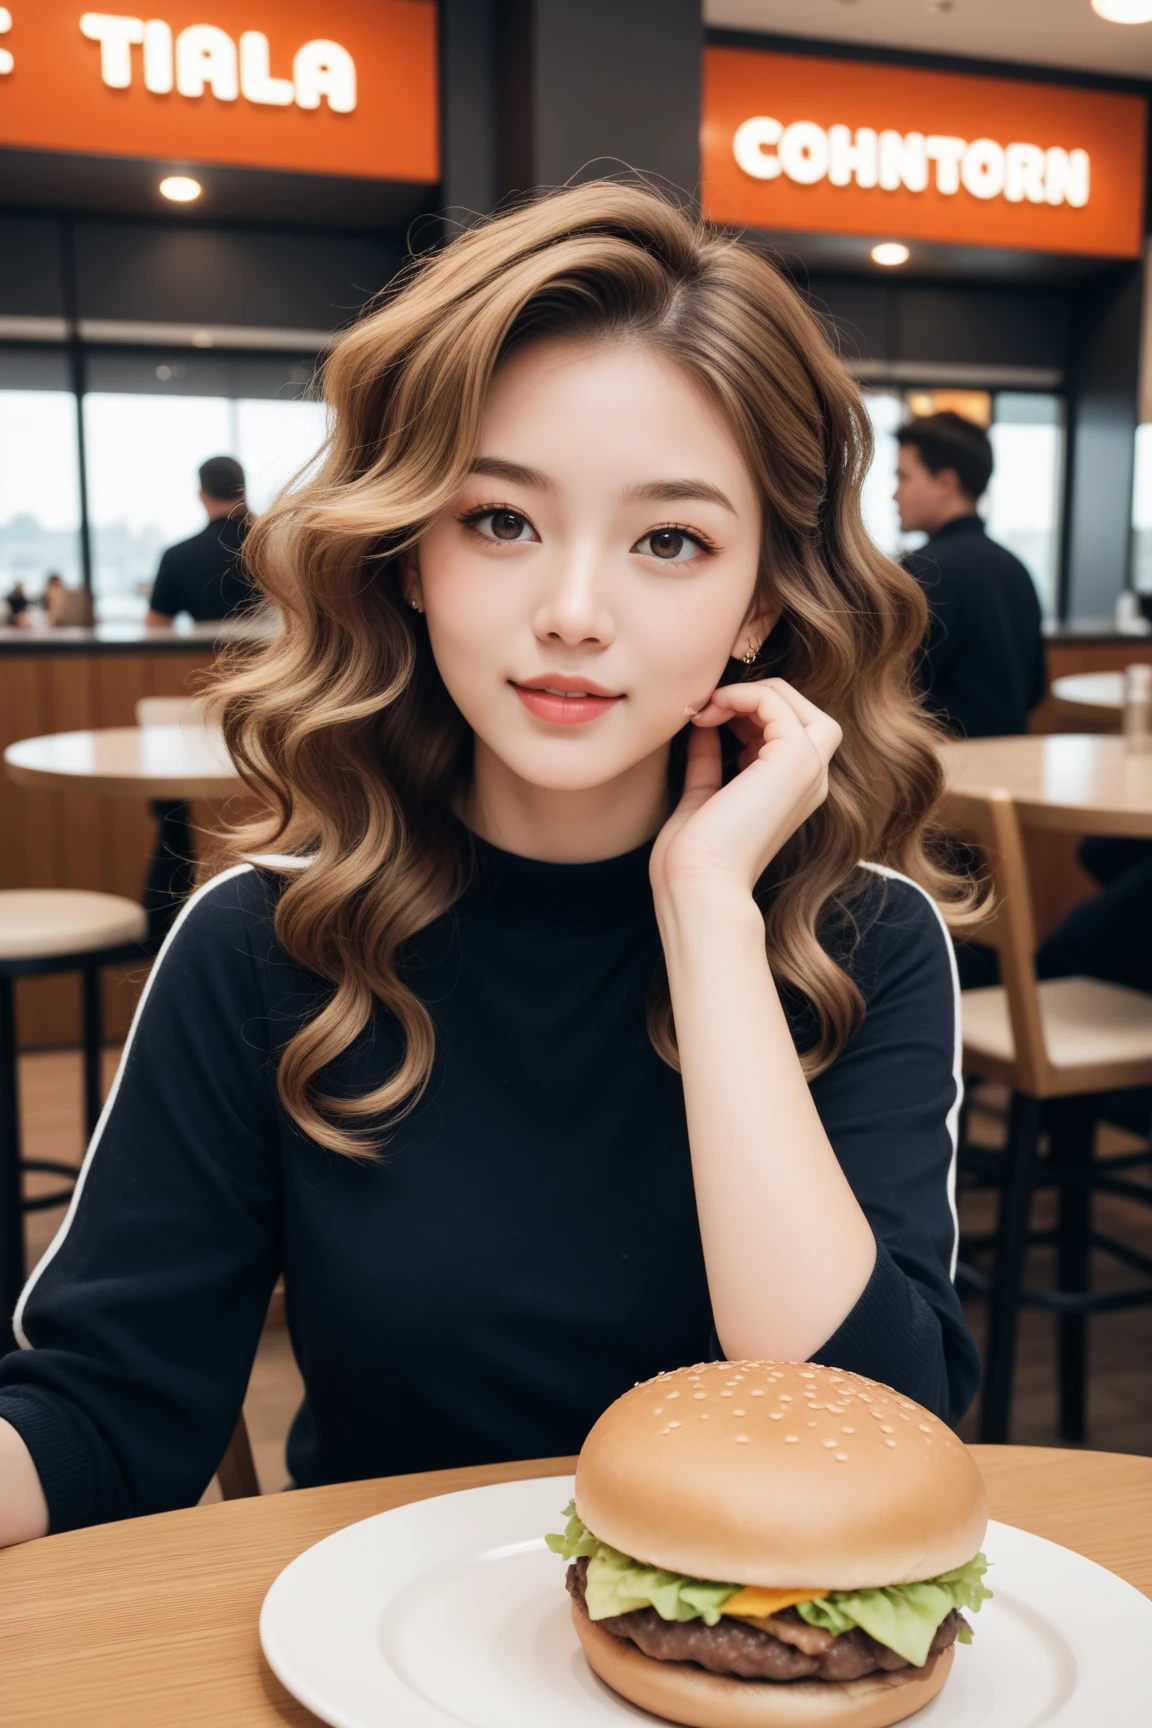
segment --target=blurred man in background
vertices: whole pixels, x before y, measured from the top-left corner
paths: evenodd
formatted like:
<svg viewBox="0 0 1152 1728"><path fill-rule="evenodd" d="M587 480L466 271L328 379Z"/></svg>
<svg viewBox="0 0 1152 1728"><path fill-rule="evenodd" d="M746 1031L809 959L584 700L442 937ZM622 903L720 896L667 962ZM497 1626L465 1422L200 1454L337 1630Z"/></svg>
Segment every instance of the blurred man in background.
<svg viewBox="0 0 1152 1728"><path fill-rule="evenodd" d="M925 532L930 538L922 548L905 556L904 565L922 584L931 612L920 671L928 706L953 734L975 737L1021 734L1026 730L1029 711L1039 703L1046 691L1040 605L1030 575L1018 558L987 536L976 506L991 480L994 456L984 429L950 410L913 419L900 430L895 498L903 532Z"/></svg>
<svg viewBox="0 0 1152 1728"><path fill-rule="evenodd" d="M4 598L6 609L6 622L15 625L28 622L29 601L22 581L17 580L10 591Z"/></svg>
<svg viewBox="0 0 1152 1728"><path fill-rule="evenodd" d="M209 459L199 468L199 497L209 519L201 532L169 548L162 554L146 621L150 625L168 626L180 612L187 612L196 623L223 619L251 604L254 592L241 570L240 555L249 520L245 492L245 476L241 464L230 456L217 456Z"/></svg>
<svg viewBox="0 0 1152 1728"><path fill-rule="evenodd" d="M249 523L243 467L234 458L216 455L199 467L200 499L209 520L201 532L165 550L160 561L146 621L151 626L170 626L178 614L186 611L196 623L221 620L251 604L254 593L241 568L240 554ZM153 945L158 947L195 884L195 846L188 807L178 800L153 800L151 810L159 825L157 843L143 897Z"/></svg>

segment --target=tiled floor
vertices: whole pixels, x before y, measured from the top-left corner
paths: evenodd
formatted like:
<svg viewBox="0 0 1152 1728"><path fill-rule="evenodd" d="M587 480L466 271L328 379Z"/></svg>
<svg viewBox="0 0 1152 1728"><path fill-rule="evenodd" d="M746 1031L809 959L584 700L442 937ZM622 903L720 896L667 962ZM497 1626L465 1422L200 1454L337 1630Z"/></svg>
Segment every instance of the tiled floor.
<svg viewBox="0 0 1152 1728"><path fill-rule="evenodd" d="M1096 1318L1091 1333L1090 1446L1099 1449L1152 1454L1152 1312L1141 1309ZM284 1438L302 1387L278 1305L274 1303L253 1370L245 1412L263 1492L275 1492L285 1485ZM81 1152L79 1057L71 1051L27 1055L21 1062L21 1088L26 1152L31 1155L78 1162ZM1013 1437L1019 1443L1058 1445L1055 1423L1053 1318L1033 1312L1023 1318ZM1099 1203L1099 1226L1152 1255L1152 1207L1106 1198ZM62 1215L57 1211L29 1215L27 1230L30 1264L36 1261L51 1239ZM966 1201L964 1223L968 1229L984 1228L988 1202L982 1195ZM1132 1281L1132 1276L1100 1266L1100 1288ZM1140 1144L1118 1132L1107 1134L1101 1146L1118 1151ZM994 1119L974 1120L973 1133L994 1143L997 1127ZM1047 1277L1046 1252L1035 1253L1030 1271L1037 1282ZM969 1318L979 1338L983 1328L983 1304L973 1303ZM961 1430L966 1438L975 1438L975 1417L969 1416ZM108 1079L115 1063L109 1054Z"/></svg>

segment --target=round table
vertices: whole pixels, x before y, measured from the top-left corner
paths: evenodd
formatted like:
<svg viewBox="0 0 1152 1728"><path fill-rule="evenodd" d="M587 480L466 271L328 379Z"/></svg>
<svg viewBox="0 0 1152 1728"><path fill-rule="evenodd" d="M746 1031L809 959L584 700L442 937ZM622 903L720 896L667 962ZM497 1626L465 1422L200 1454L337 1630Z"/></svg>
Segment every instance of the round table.
<svg viewBox="0 0 1152 1728"><path fill-rule="evenodd" d="M1120 723L1124 704L1125 674L1121 670L1067 675L1052 680L1049 693L1065 708L1083 716L1085 721Z"/></svg>
<svg viewBox="0 0 1152 1728"><path fill-rule="evenodd" d="M575 1460L553 1459L368 1481L217 1504L64 1534L0 1552L0 1667L5 1728L198 1728L315 1727L315 1718L287 1694L264 1664L257 1635L261 1599L280 1570L303 1549L348 1523L414 1500L498 1481L569 1473ZM1152 1458L1019 1447L976 1446L971 1449L986 1478L992 1516L1076 1549L1152 1596Z"/></svg>
<svg viewBox="0 0 1152 1728"><path fill-rule="evenodd" d="M1058 734L1054 735L965 740L946 743L939 749L949 788L968 793L1003 788L1014 798L1025 826L1078 833L1152 837L1152 754L1128 753L1123 737L1097 734Z"/></svg>
<svg viewBox="0 0 1152 1728"><path fill-rule="evenodd" d="M219 734L201 726L151 726L68 732L21 740L7 747L3 755L8 776L20 785L43 790L74 790L121 796L176 800L219 797L234 792L239 780Z"/></svg>

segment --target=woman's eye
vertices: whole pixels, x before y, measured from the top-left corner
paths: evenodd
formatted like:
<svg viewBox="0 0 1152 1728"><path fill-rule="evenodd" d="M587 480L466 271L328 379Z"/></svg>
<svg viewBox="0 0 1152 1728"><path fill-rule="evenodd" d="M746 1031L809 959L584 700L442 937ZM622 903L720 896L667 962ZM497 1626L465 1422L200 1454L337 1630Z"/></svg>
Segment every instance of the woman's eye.
<svg viewBox="0 0 1152 1728"><path fill-rule="evenodd" d="M647 554L667 563L685 563L696 557L705 549L699 541L685 531L672 528L663 528L651 531L637 542L632 550Z"/></svg>
<svg viewBox="0 0 1152 1728"><path fill-rule="evenodd" d="M485 537L505 543L523 542L537 539L536 534L527 518L518 512L507 509L487 511L482 515L472 519L472 525Z"/></svg>

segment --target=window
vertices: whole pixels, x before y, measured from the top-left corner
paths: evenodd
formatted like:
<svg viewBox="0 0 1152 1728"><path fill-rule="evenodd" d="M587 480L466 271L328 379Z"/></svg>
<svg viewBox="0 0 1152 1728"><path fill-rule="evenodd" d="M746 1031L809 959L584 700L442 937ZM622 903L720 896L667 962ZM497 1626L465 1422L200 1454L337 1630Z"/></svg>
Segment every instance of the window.
<svg viewBox="0 0 1152 1728"><path fill-rule="evenodd" d="M257 513L315 455L324 433L324 407L307 395L313 373L310 361L117 351L91 353L84 413L94 587L100 618L142 618L163 548L199 532L206 520L198 495L197 469L210 455L236 456L247 471L249 505Z"/></svg>
<svg viewBox="0 0 1152 1728"><path fill-rule="evenodd" d="M1064 448L1063 402L1059 397L1040 393L999 392L995 395L993 422L989 430L996 465L982 509L989 535L1016 554L1032 575L1046 619L1057 614Z"/></svg>
<svg viewBox="0 0 1152 1728"><path fill-rule="evenodd" d="M70 587L81 583L80 526L76 400L71 390L66 358L59 350L0 349L0 595L6 595L19 582L30 599L41 595L48 574L59 573Z"/></svg>
<svg viewBox="0 0 1152 1728"><path fill-rule="evenodd" d="M861 503L865 526L877 546L890 557L896 558L906 549L893 496L898 448L896 432L908 416L902 396L897 391L865 391L865 402L871 419L874 441L874 457L863 485Z"/></svg>

